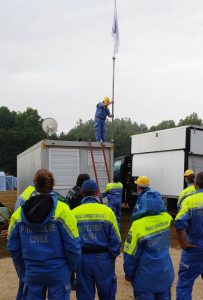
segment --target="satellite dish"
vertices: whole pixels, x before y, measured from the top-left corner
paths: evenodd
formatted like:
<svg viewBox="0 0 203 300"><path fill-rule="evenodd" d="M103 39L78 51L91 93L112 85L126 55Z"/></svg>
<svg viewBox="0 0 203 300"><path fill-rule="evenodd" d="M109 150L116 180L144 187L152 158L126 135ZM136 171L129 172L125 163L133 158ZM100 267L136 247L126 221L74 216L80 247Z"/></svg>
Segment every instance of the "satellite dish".
<svg viewBox="0 0 203 300"><path fill-rule="evenodd" d="M56 132L58 127L57 121L55 119L51 118L47 118L43 120L42 124L42 128L48 135L49 136L50 136Z"/></svg>

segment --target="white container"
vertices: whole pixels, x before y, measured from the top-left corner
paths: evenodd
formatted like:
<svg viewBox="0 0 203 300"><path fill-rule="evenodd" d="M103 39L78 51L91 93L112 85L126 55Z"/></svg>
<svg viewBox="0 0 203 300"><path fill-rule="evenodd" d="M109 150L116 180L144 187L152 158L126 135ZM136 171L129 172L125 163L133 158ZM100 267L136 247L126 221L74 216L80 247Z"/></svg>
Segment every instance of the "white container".
<svg viewBox="0 0 203 300"><path fill-rule="evenodd" d="M91 178L95 180L95 176L91 154L88 142L69 141L47 140L43 140L33 146L17 156L17 184L18 196L30 183L31 185L35 172L42 168L49 169L54 174L55 182L54 189L65 196L68 190L73 187L76 183L77 176L81 173L88 173ZM102 149L100 142L92 142L92 146L96 167L100 191L103 191L108 181ZM105 152L108 168L110 175L110 180L112 180L113 174L112 172L113 168L113 150L110 143L105 143Z"/></svg>
<svg viewBox="0 0 203 300"><path fill-rule="evenodd" d="M139 135L135 135L131 137L132 171L132 176L136 177L141 175L145 175L149 177L151 182L151 187L160 191L163 197L170 198L178 198L179 194L185 186L183 174L186 169L191 169L196 173L203 171L203 127L197 126L184 126L165 130L157 131Z"/></svg>

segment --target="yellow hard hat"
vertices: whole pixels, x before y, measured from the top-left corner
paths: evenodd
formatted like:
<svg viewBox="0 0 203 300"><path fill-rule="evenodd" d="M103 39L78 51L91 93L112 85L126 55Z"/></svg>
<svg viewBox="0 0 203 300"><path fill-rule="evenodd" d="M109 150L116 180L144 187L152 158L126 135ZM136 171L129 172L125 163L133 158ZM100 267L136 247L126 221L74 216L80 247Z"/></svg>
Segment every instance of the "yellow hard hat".
<svg viewBox="0 0 203 300"><path fill-rule="evenodd" d="M184 176L189 176L194 174L193 170L189 169L185 171Z"/></svg>
<svg viewBox="0 0 203 300"><path fill-rule="evenodd" d="M105 104L109 104L110 102L110 101L109 97L104 97L103 101Z"/></svg>
<svg viewBox="0 0 203 300"><path fill-rule="evenodd" d="M143 187L149 187L149 182L150 182L148 177L146 176L139 176L135 182L138 186Z"/></svg>

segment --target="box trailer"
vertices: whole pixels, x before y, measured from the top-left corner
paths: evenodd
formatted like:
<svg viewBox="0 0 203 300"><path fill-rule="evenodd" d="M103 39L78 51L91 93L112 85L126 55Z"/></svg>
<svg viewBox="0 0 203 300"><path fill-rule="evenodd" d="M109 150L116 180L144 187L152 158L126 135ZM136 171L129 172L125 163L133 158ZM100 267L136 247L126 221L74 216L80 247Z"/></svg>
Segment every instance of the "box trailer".
<svg viewBox="0 0 203 300"><path fill-rule="evenodd" d="M55 184L54 189L65 196L70 188L72 188L76 183L77 176L81 173L88 173L92 179L96 179L93 161L94 160L99 185L101 192L108 182L107 168L108 168L110 180L112 180L113 160L113 149L111 143L105 143L103 150L100 142L91 142L92 150L91 151L89 142L70 141L48 140L42 140L22 153L17 156L17 187L18 195L33 181L33 177L37 170L44 168L49 170L53 173L55 180ZM106 163L104 162L106 157Z"/></svg>
<svg viewBox="0 0 203 300"><path fill-rule="evenodd" d="M196 173L203 171L203 127L197 126L184 126L170 129L151 132L132 136L131 139L131 171L128 170L129 174L128 179L132 188L132 181L140 175L147 175L150 179L150 186L155 189L159 190L167 206L167 210L174 210L176 207L177 200L180 193L186 186L183 175L186 169L191 169ZM121 163L120 169L124 168ZM120 161L117 160L117 167ZM136 196L135 191L132 195ZM122 158L124 163L126 161ZM129 176L132 178L129 180Z"/></svg>

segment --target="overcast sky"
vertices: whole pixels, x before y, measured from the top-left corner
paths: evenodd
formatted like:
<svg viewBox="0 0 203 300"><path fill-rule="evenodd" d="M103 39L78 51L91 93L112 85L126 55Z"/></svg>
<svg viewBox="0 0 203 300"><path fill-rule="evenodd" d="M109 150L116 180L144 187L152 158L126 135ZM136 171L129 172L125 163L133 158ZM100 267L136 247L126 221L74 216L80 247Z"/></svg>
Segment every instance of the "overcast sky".
<svg viewBox="0 0 203 300"><path fill-rule="evenodd" d="M113 18L114 0L108 0L0 0L0 106L7 106L10 110L23 111L28 107L36 108L42 118L51 117L56 119L59 125L59 131L68 132L81 117L84 122L94 117L96 103L102 100L104 96L112 96L112 64L113 42L111 31ZM203 106L202 102L203 88L203 0L117 0L117 8L120 37L120 46L116 61L115 96L115 118L127 117L139 123L144 123L148 126L157 124L163 120L174 119L176 122L195 111L203 119Z"/></svg>

